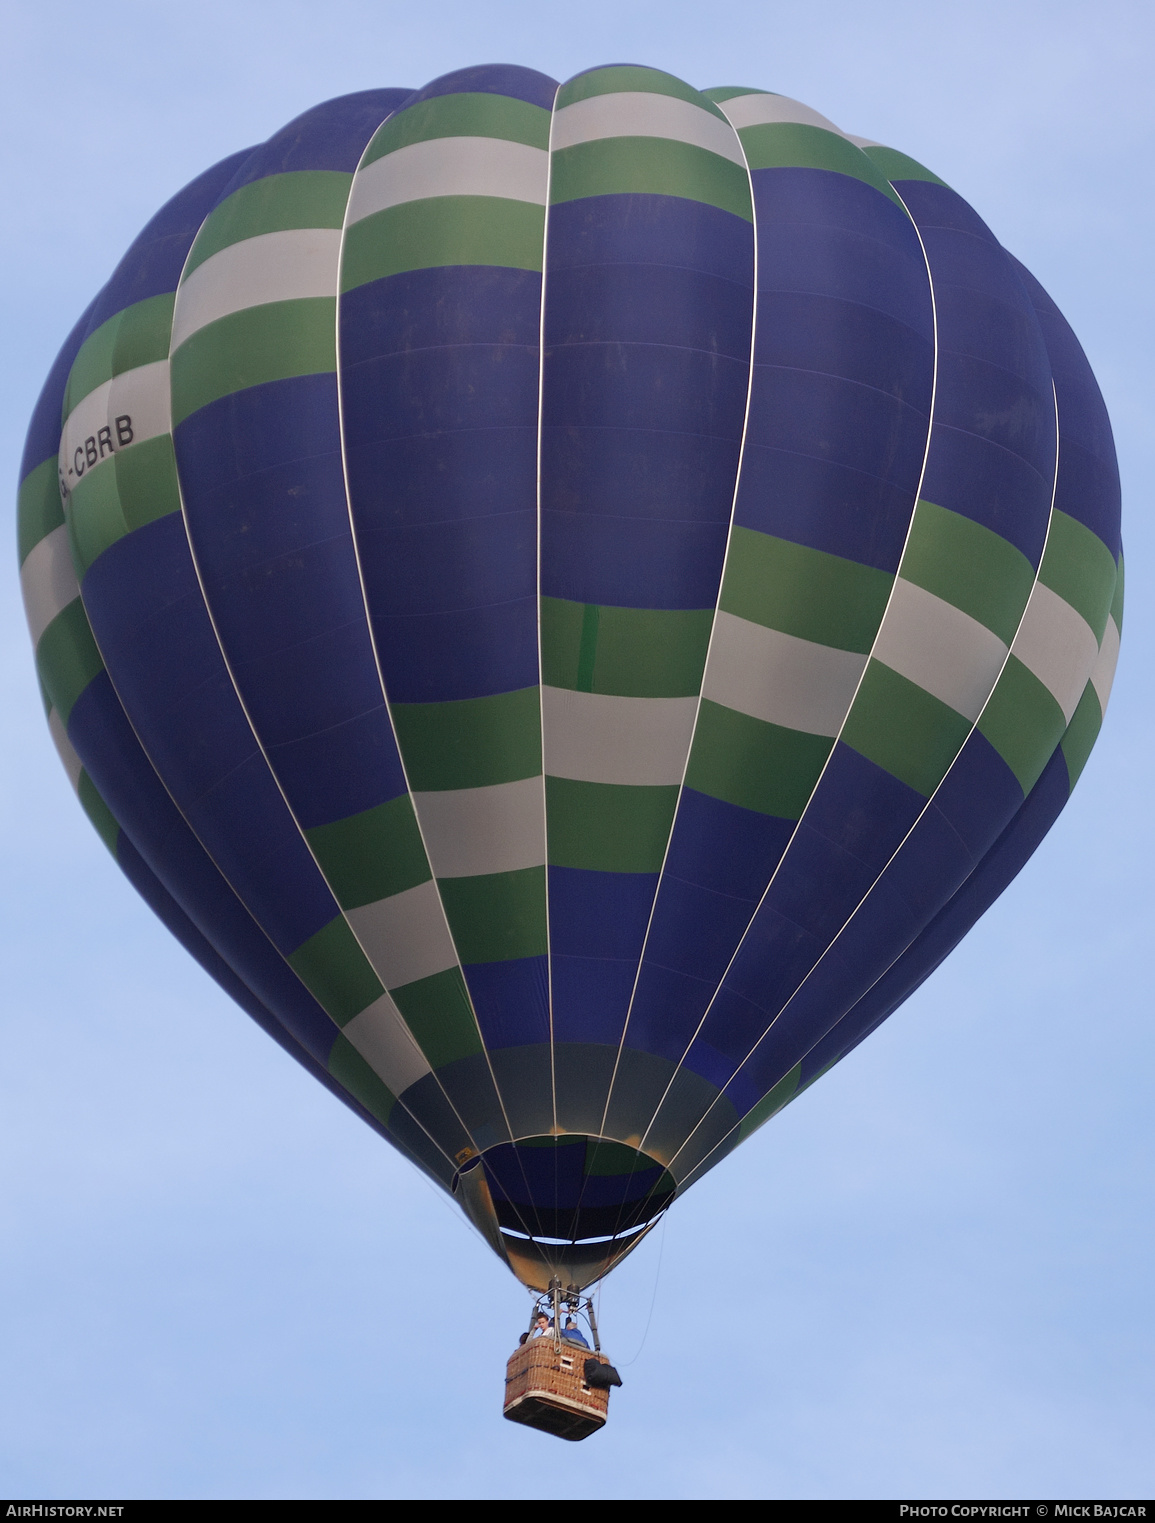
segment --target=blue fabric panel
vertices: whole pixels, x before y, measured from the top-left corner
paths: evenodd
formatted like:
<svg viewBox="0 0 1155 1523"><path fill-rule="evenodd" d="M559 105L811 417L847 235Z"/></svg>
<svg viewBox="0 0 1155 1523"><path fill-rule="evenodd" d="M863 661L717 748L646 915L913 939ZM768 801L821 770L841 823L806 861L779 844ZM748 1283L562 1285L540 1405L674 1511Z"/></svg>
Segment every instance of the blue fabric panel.
<svg viewBox="0 0 1155 1523"><path fill-rule="evenodd" d="M221 875L177 809L136 738L105 672L82 693L70 715L69 736L92 780L151 871L220 956L294 1038L318 1062L324 1066L338 1031L334 1024L292 972Z"/></svg>
<svg viewBox="0 0 1155 1523"><path fill-rule="evenodd" d="M984 856L1024 802L1022 789L1008 765L976 727L971 733L934 796L934 806L948 821L976 862Z"/></svg>
<svg viewBox="0 0 1155 1523"><path fill-rule="evenodd" d="M185 459L197 492L211 495L237 490L238 482L261 478L270 471L297 463L306 469L335 459L340 469L341 442L335 374L329 372L262 383L218 399L185 419L175 430L183 463ZM277 512L257 515L245 527L239 543L227 549L228 564L259 564L284 546L286 534L299 534L319 516L332 533L349 518L342 485L338 496L323 495L300 509L290 499L277 504ZM282 526L281 517L287 515L289 527ZM239 493L238 504L247 499Z"/></svg>
<svg viewBox="0 0 1155 1523"><path fill-rule="evenodd" d="M710 1013L709 1024L692 1042L682 1064L723 1091L731 1083L735 1070L769 1028L771 1019L761 1007L732 988L724 985L717 993Z"/></svg>
<svg viewBox="0 0 1155 1523"><path fill-rule="evenodd" d="M772 1017L785 1005L868 892L924 806L923 796L839 742L790 845L725 979L726 987L744 996L750 1007L717 1002L703 1026L702 1039L716 1050L740 1062L753 1044L748 1008L760 1009Z"/></svg>
<svg viewBox="0 0 1155 1523"><path fill-rule="evenodd" d="M1043 288L1021 264L1012 260L1028 293L1042 329L1054 377L1061 441L1055 507L1081 522L1100 537L1117 560L1120 550L1120 485L1113 437L1107 410L1085 354L1067 322Z"/></svg>
<svg viewBox="0 0 1155 1523"><path fill-rule="evenodd" d="M617 959L563 955L553 949L551 924L551 977L554 1042L618 1044L625 1024L637 971L637 958Z"/></svg>
<svg viewBox="0 0 1155 1523"><path fill-rule="evenodd" d="M875 309L840 298L817 293L773 290L759 292L756 365L829 375L881 391L887 396L914 409L925 422L934 362L933 343L917 329Z"/></svg>
<svg viewBox="0 0 1155 1523"><path fill-rule="evenodd" d="M1069 795L1070 786L1061 748L1057 749L1025 803L974 872L915 941L842 1020L803 1060L802 1079L804 1084L859 1043L923 983L1021 870L1061 812Z"/></svg>
<svg viewBox="0 0 1155 1523"><path fill-rule="evenodd" d="M366 580L373 606L398 618L485 608L536 596L536 515L530 507L480 516L444 519L432 523L399 523L390 531L368 531L359 536L359 544L374 570Z"/></svg>
<svg viewBox="0 0 1155 1523"><path fill-rule="evenodd" d="M260 753L229 678L198 587L180 514L171 514L116 541L88 570L82 590L96 638L141 743L186 817L220 869L280 951L289 953L335 916L336 907Z"/></svg>
<svg viewBox="0 0 1155 1523"><path fill-rule="evenodd" d="M1037 567L1045 537L1054 483L1055 439L1051 373L1041 329L1015 265L977 217L946 187L902 181L902 193L913 190L907 203L922 235L934 286L939 338L939 362L934 430L922 490L923 497L971 518L1009 539Z"/></svg>
<svg viewBox="0 0 1155 1523"><path fill-rule="evenodd" d="M889 571L896 569L909 525L925 453L933 375L933 317L925 263L909 219L875 189L850 177L819 170L771 169L753 172L758 233L759 295L754 382L734 522Z"/></svg>
<svg viewBox="0 0 1155 1523"><path fill-rule="evenodd" d="M644 938L658 880L657 874L606 872L550 866L548 870L549 890L550 946L555 955L582 956L598 953L611 958L636 958Z"/></svg>
<svg viewBox="0 0 1155 1523"><path fill-rule="evenodd" d="M298 819L308 828L372 807L406 791L377 671L350 528L341 461L335 376L297 377L251 388L210 404L177 427L175 441L189 528L210 608L250 716Z"/></svg>
<svg viewBox="0 0 1155 1523"><path fill-rule="evenodd" d="M744 219L704 203L679 197L637 193L626 193L584 198L551 206L549 213L549 267L551 287L556 273L583 268L644 267L657 279L659 268L690 271L731 283L741 292L749 314L753 290L753 227ZM718 293L722 311L730 299ZM750 322L747 316L747 354Z"/></svg>
<svg viewBox="0 0 1155 1523"><path fill-rule="evenodd" d="M305 111L249 153L222 194L221 199L245 185L274 174L310 170L327 170L354 173L365 148L379 126L411 97L408 89L373 89L338 97Z"/></svg>
<svg viewBox="0 0 1155 1523"><path fill-rule="evenodd" d="M943 344L940 348L938 391L936 395L936 424L977 436L1025 461L1037 472L1048 497L1054 470L1054 398L1049 385L1044 393L1000 366L994 365L983 357L950 352Z"/></svg>
<svg viewBox="0 0 1155 1523"><path fill-rule="evenodd" d="M538 354L527 346L476 343L384 354L349 366L342 357L342 395L347 449L354 452L375 441L443 431L537 426Z"/></svg>
<svg viewBox="0 0 1155 1523"><path fill-rule="evenodd" d="M917 482L895 484L816 457L758 448L748 442L744 451L735 512L735 523L893 573L897 570L913 511Z"/></svg>
<svg viewBox="0 0 1155 1523"><path fill-rule="evenodd" d="M485 65L463 68L441 76L412 94L406 101L406 106L439 96L463 93L490 93L509 96L551 111L558 87L558 82L534 70L512 65Z"/></svg>
<svg viewBox="0 0 1155 1523"><path fill-rule="evenodd" d="M549 913L554 1041L618 1043L626 1017L658 879L656 874L613 873L550 866L549 872Z"/></svg>
<svg viewBox="0 0 1155 1523"><path fill-rule="evenodd" d="M625 1045L635 1050L647 1052L680 1064L718 988L718 979L697 977L685 971L664 966L648 956L642 967L624 1038Z"/></svg>
<svg viewBox="0 0 1155 1523"><path fill-rule="evenodd" d="M686 788L680 794L678 809L664 870L666 876L679 878L738 898L759 899L795 828L795 821L764 815Z"/></svg>
<svg viewBox="0 0 1155 1523"><path fill-rule="evenodd" d="M727 536L727 525L598 515L591 513L573 514L554 511L543 515L542 595L603 605L674 609L694 609L712 606L716 600Z"/></svg>
<svg viewBox="0 0 1155 1523"><path fill-rule="evenodd" d="M522 689L538 682L537 622L536 445L540 276L525 272L460 268L395 275L341 297L342 379L346 456L360 561L386 690L395 702L449 701Z"/></svg>
<svg viewBox="0 0 1155 1523"><path fill-rule="evenodd" d="M603 264L556 267L550 263L545 341L548 354L557 346L576 344L626 344L675 346L738 360L742 365L743 383L750 356L752 293L748 285L694 269L657 264Z"/></svg>
<svg viewBox="0 0 1155 1523"><path fill-rule="evenodd" d="M726 895L667 875L663 877L646 948L646 961L676 970L717 985L757 906L757 900Z"/></svg>
<svg viewBox="0 0 1155 1523"><path fill-rule="evenodd" d="M748 361L706 351L678 347L676 334L669 345L608 340L587 343L577 340L547 349L542 417L543 434L560 428L621 429L638 434L635 450L658 452L661 441L653 435L663 432L732 441L731 464L735 467L745 414L748 374ZM721 495L715 514L728 518L733 481ZM547 310L552 310L553 286L548 287Z"/></svg>
<svg viewBox="0 0 1155 1523"><path fill-rule="evenodd" d="M550 210L547 255L541 478L542 591L545 595L618 606L684 608L711 606L716 599L746 407L752 299L752 235L748 224L728 213L674 196L618 195L567 203Z"/></svg>
<svg viewBox="0 0 1155 1523"><path fill-rule="evenodd" d="M928 343L934 344L934 317L920 242L902 209L863 180L826 170L799 168L755 169L752 176L758 235L759 291L811 293L840 299L883 314L914 330ZM755 362L762 357L756 344Z"/></svg>
<svg viewBox="0 0 1155 1523"><path fill-rule="evenodd" d="M839 740L834 747L826 767L803 816L802 825L855 858L873 872L880 872L926 804L924 796ZM794 851L790 851L771 893L775 898L791 874ZM781 899L784 908L789 900Z"/></svg>
<svg viewBox="0 0 1155 1523"><path fill-rule="evenodd" d="M1019 456L979 437L935 424L921 495L927 500L968 517L1006 538L1037 568L1041 558L1051 504L1052 482L1044 479Z"/></svg>
<svg viewBox="0 0 1155 1523"><path fill-rule="evenodd" d="M374 617L373 628L381 658L381 667L388 694L393 703L444 702L518 690L538 682L538 656L536 638L536 598L524 598L487 608L391 618Z"/></svg>
<svg viewBox="0 0 1155 1523"><path fill-rule="evenodd" d="M542 956L481 964L466 964L463 969L486 1048L490 1049L548 1043L550 1039L547 957Z"/></svg>
<svg viewBox="0 0 1155 1523"><path fill-rule="evenodd" d="M542 471L550 480L549 522L564 514L584 516L593 532L613 532L613 525L602 522L606 517L707 524L727 527L731 500L718 490L729 472L731 479L737 462L733 440L683 434L574 427L546 431L542 446Z"/></svg>
<svg viewBox="0 0 1155 1523"><path fill-rule="evenodd" d="M87 308L73 327L53 363L35 405L26 436L19 476L21 482L38 466L48 459L55 459L58 455L61 433L61 416L64 392L72 365L89 330L90 317L96 302Z"/></svg>
<svg viewBox="0 0 1155 1523"><path fill-rule="evenodd" d="M880 388L811 369L790 369L755 365L747 440L748 447L816 459L903 489L913 500L926 449L928 413L900 402Z"/></svg>
<svg viewBox="0 0 1155 1523"><path fill-rule="evenodd" d="M96 300L92 311L90 332L130 304L176 290L187 254L205 216L217 201L221 191L251 150L247 149L226 158L200 175L163 206L132 244Z"/></svg>
<svg viewBox="0 0 1155 1523"><path fill-rule="evenodd" d="M462 345L524 346L536 355L539 343L541 275L536 271L493 266L446 266L397 273L349 290L341 295L341 363L344 374L386 355ZM370 432L362 437L376 437L370 420Z"/></svg>
<svg viewBox="0 0 1155 1523"><path fill-rule="evenodd" d="M502 515L515 511L536 517L537 429L527 425L516 428L487 428L390 440L357 448L348 459L350 492L358 507L358 540L372 601L387 590L401 574L387 563L379 564L382 548L373 536L388 535L403 527Z"/></svg>
<svg viewBox="0 0 1155 1523"><path fill-rule="evenodd" d="M556 1201L576 1205L582 1193L586 1150L584 1142L572 1142L556 1147L519 1148L508 1144L493 1149L486 1156L485 1165L495 1196L503 1200L524 1203L552 1204Z"/></svg>
<svg viewBox="0 0 1155 1523"><path fill-rule="evenodd" d="M626 1036L627 1045L679 1061L702 1018L795 829L795 822L762 815L684 788L680 800Z"/></svg>

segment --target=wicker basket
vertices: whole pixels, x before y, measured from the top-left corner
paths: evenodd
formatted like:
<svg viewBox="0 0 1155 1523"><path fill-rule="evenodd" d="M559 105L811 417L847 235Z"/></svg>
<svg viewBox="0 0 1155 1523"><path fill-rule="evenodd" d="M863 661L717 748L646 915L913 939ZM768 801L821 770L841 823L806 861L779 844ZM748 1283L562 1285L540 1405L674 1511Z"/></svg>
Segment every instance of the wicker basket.
<svg viewBox="0 0 1155 1523"><path fill-rule="evenodd" d="M585 1362L591 1358L607 1365L605 1356L563 1339L559 1348L551 1335L531 1339L517 1349L507 1363L504 1417L572 1441L581 1440L600 1429L606 1421L609 1389L589 1387L584 1378Z"/></svg>

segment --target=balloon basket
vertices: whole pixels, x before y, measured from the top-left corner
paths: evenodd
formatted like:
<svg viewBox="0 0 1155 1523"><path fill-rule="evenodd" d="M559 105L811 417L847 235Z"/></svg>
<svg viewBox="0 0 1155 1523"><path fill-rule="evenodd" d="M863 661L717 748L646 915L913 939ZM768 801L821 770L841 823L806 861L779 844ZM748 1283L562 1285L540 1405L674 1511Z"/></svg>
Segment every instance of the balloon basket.
<svg viewBox="0 0 1155 1523"><path fill-rule="evenodd" d="M572 1286L563 1299L559 1280L553 1279L548 1295L537 1298L528 1331L507 1363L503 1416L508 1419L570 1441L580 1441L600 1429L606 1423L610 1388L623 1382L601 1350L593 1304ZM575 1316L584 1316L592 1338L592 1349L576 1325ZM562 1306L568 1309L567 1323L575 1330L572 1337L562 1327Z"/></svg>
<svg viewBox="0 0 1155 1523"><path fill-rule="evenodd" d="M570 1441L580 1441L600 1429L607 1420L609 1387L590 1386L586 1378L585 1364L608 1366L608 1360L577 1345L547 1336L532 1340L518 1348L507 1363L504 1417Z"/></svg>

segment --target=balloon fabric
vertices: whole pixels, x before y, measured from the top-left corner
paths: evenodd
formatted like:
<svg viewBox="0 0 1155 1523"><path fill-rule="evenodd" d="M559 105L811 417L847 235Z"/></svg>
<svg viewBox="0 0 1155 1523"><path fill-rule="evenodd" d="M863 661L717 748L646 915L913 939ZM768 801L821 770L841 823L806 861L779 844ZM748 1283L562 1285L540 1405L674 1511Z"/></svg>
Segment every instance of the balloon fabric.
<svg viewBox="0 0 1155 1523"><path fill-rule="evenodd" d="M528 1285L589 1285L631 1249L676 1196L852 1049L922 983L1018 872L1063 808L1102 725L1123 623L1119 485L1109 421L1084 353L1055 305L957 193L903 153L849 135L800 102L752 88L698 89L643 66L595 68L563 84L524 68L489 66L329 101L203 173L155 215L67 338L28 430L19 499L20 570L48 724L82 804L129 880L204 969L293 1057L459 1201L490 1245Z"/></svg>

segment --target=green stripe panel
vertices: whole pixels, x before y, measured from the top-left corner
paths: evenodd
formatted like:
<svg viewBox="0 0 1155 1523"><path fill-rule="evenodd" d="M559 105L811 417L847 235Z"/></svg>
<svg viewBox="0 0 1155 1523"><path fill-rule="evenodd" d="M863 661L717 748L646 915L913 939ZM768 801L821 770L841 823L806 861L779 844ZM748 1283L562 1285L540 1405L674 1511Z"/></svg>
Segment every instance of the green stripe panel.
<svg viewBox="0 0 1155 1523"><path fill-rule="evenodd" d="M1114 620L1117 628L1121 635L1123 626L1124 604L1124 556L1120 553L1117 568L1117 577L1111 607L1111 616Z"/></svg>
<svg viewBox="0 0 1155 1523"><path fill-rule="evenodd" d="M922 688L874 659L870 660L840 737L845 743L926 797L934 792L969 735L972 727L970 721Z"/></svg>
<svg viewBox="0 0 1155 1523"><path fill-rule="evenodd" d="M493 962L546 955L548 948L546 924L546 888L544 867L534 867L508 872L437 880L450 929L462 964Z"/></svg>
<svg viewBox="0 0 1155 1523"><path fill-rule="evenodd" d="M93 637L81 600L78 596L53 619L42 635L36 651L37 670L44 687L66 727L74 703L92 680L105 669Z"/></svg>
<svg viewBox="0 0 1155 1523"><path fill-rule="evenodd" d="M415 792L480 787L541 775L540 689L536 686L498 695L430 704L394 704L391 711L411 790Z"/></svg>
<svg viewBox="0 0 1155 1523"><path fill-rule="evenodd" d="M166 359L169 352L175 293L164 293L129 306L109 319L85 340L72 366L65 393L62 415L64 420L79 402L92 391L117 375L143 365Z"/></svg>
<svg viewBox="0 0 1155 1523"><path fill-rule="evenodd" d="M411 270L449 266L496 266L541 272L543 261L545 207L527 202L490 196L444 196L408 202L377 212L352 225L346 233L342 256L340 288L342 293L372 281Z"/></svg>
<svg viewBox="0 0 1155 1523"><path fill-rule="evenodd" d="M662 610L593 605L546 597L540 600L543 679L545 685L582 691L625 696L656 697L696 696L699 692L713 620L713 610Z"/></svg>
<svg viewBox="0 0 1155 1523"><path fill-rule="evenodd" d="M550 204L559 204L578 199L611 194L652 194L690 199L722 209L748 221L753 221L748 175L740 165L695 145L665 138L643 137L620 137L583 142L557 151L551 157Z"/></svg>
<svg viewBox="0 0 1155 1523"><path fill-rule="evenodd" d="M1048 690L1012 653L979 721L978 728L1015 774L1025 794L1030 792L1064 733L1066 724L1062 710Z"/></svg>
<svg viewBox="0 0 1155 1523"><path fill-rule="evenodd" d="M1072 791L1085 766L1099 733L1103 718L1098 696L1092 684L1089 680L1061 743L1061 747L1068 771L1069 785Z"/></svg>
<svg viewBox="0 0 1155 1523"><path fill-rule="evenodd" d="M347 172L315 170L275 174L241 187L210 213L197 235L185 265L182 281L199 265L224 248L253 236L301 228L341 228L353 177Z"/></svg>
<svg viewBox="0 0 1155 1523"><path fill-rule="evenodd" d="M79 777L78 796L85 813L110 852L116 857L121 831L119 824L86 771L82 770Z"/></svg>
<svg viewBox="0 0 1155 1523"><path fill-rule="evenodd" d="M132 531L180 509L180 498L171 436L166 434L149 439L116 453L85 474L70 493L68 517L70 543L78 576L82 577L102 552Z"/></svg>
<svg viewBox="0 0 1155 1523"><path fill-rule="evenodd" d="M371 1113L382 1124L388 1124L389 1118L396 1104L396 1098L346 1037L339 1035L330 1053L328 1066L330 1075Z"/></svg>
<svg viewBox="0 0 1155 1523"><path fill-rule="evenodd" d="M884 614L894 578L890 574L856 562L736 525L732 530L719 606L731 614L809 641L868 655Z"/></svg>
<svg viewBox="0 0 1155 1523"><path fill-rule="evenodd" d="M418 102L392 117L378 129L364 155L361 168L400 148L431 139L462 136L495 138L522 143L542 149L548 149L551 112L533 104L496 94L463 92Z"/></svg>
<svg viewBox="0 0 1155 1523"><path fill-rule="evenodd" d="M385 992L348 924L342 916L338 916L312 936L286 959L294 971L334 1021L342 1027Z"/></svg>
<svg viewBox="0 0 1155 1523"><path fill-rule="evenodd" d="M57 458L53 457L44 461L27 474L19 488L17 506L18 550L19 562L21 566L35 545L65 522L59 486Z"/></svg>
<svg viewBox="0 0 1155 1523"><path fill-rule="evenodd" d="M834 743L831 738L792 730L740 713L703 698L687 771L686 785L704 794L758 812L796 821L801 816Z"/></svg>
<svg viewBox="0 0 1155 1523"><path fill-rule="evenodd" d="M406 794L340 821L305 830L306 838L341 909L352 909L383 899L430 880L431 873L410 796Z"/></svg>
<svg viewBox="0 0 1155 1523"><path fill-rule="evenodd" d="M871 145L861 150L888 181L919 180L946 186L946 182L912 158L902 152L880 145Z"/></svg>
<svg viewBox="0 0 1155 1523"><path fill-rule="evenodd" d="M434 1071L454 1061L481 1053L483 1048L471 1004L460 969L455 967L391 990L390 995Z"/></svg>
<svg viewBox="0 0 1155 1523"><path fill-rule="evenodd" d="M743 1141L791 1101L797 1095L801 1074L800 1062L772 1088L742 1120L738 1129L739 1141Z"/></svg>
<svg viewBox="0 0 1155 1523"><path fill-rule="evenodd" d="M261 383L336 370L335 297L317 297L262 304L225 316L196 331L173 355L171 372L173 427L197 410L222 397Z"/></svg>
<svg viewBox="0 0 1155 1523"><path fill-rule="evenodd" d="M1052 514L1046 546L1039 572L1039 580L1073 607L1085 620L1101 643L1114 596L1117 568L1113 556L1097 535L1073 518L1056 509Z"/></svg>
<svg viewBox="0 0 1155 1523"><path fill-rule="evenodd" d="M612 872L655 873L662 867L679 791L678 785L634 786L590 782L546 776L546 797L548 854L551 865Z"/></svg>
<svg viewBox="0 0 1155 1523"><path fill-rule="evenodd" d="M713 104L713 100L676 77L658 70L639 66L621 65L591 70L562 85L555 102L555 111L578 101L600 95L630 92L663 94L687 101L725 120L724 114Z"/></svg>
<svg viewBox="0 0 1155 1523"><path fill-rule="evenodd" d="M752 95L769 95L777 93L758 88L730 86L732 87L712 87L701 93L710 101L716 103L722 103L737 98Z"/></svg>
<svg viewBox="0 0 1155 1523"><path fill-rule="evenodd" d="M801 123L768 123L739 129L738 134L751 171L781 167L801 167L827 170L854 177L871 185L899 205L903 205L889 181L863 152L845 138L818 127Z"/></svg>
<svg viewBox="0 0 1155 1523"><path fill-rule="evenodd" d="M918 501L899 575L960 609L992 631L1008 646L1012 643L1034 584L1034 570L1024 554L996 533L970 519L928 501Z"/></svg>

